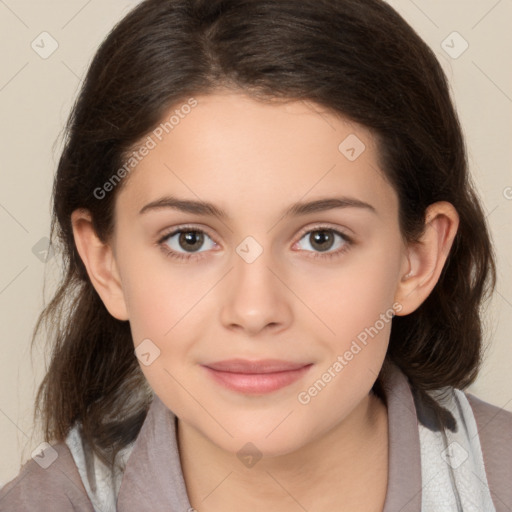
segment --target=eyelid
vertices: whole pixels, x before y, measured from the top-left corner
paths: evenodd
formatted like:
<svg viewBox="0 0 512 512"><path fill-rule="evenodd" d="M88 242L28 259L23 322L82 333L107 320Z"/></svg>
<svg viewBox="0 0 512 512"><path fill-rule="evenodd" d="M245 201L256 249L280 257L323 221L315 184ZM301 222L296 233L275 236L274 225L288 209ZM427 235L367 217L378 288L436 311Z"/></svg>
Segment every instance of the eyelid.
<svg viewBox="0 0 512 512"><path fill-rule="evenodd" d="M182 225L178 225L163 231L157 235L157 244L161 244L170 237L179 232L194 231L201 232L205 234L211 238L218 246L219 244L215 238L208 229L202 226L187 224Z"/></svg>
<svg viewBox="0 0 512 512"><path fill-rule="evenodd" d="M325 223L319 222L319 223L312 225L306 227L301 230L298 236L298 240L302 239L305 234L316 231L325 230L332 231L339 234L349 242L352 243L356 241L352 234L347 234L347 231L353 232L352 231L342 227L338 226L330 225L330 223Z"/></svg>

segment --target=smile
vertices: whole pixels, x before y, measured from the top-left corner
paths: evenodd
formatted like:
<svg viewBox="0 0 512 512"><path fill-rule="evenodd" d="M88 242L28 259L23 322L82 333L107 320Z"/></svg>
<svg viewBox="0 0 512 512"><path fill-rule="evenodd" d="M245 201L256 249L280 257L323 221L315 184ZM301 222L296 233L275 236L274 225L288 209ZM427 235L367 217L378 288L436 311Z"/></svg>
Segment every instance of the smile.
<svg viewBox="0 0 512 512"><path fill-rule="evenodd" d="M272 392L287 386L297 381L306 374L312 365L312 363L296 363L274 360L252 361L237 359L232 360L202 365L210 377L217 383L230 390L245 394L264 394Z"/></svg>

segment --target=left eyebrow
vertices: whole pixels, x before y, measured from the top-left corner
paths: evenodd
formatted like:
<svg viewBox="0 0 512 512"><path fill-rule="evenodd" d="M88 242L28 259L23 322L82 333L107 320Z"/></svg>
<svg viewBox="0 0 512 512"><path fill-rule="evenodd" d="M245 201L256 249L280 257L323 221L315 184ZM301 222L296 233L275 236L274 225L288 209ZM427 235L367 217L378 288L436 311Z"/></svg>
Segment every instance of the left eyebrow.
<svg viewBox="0 0 512 512"><path fill-rule="evenodd" d="M189 213L212 216L225 220L229 219L228 214L223 210L212 203L201 201L180 199L170 196L166 196L146 204L140 211L139 215L149 211L169 208ZM283 213L281 217L298 216L339 208L356 208L365 209L377 215L376 209L371 205L358 199L349 197L338 197L336 198L324 198L308 202L297 202L292 205Z"/></svg>
<svg viewBox="0 0 512 512"><path fill-rule="evenodd" d="M337 198L325 198L307 202L298 202L294 204L284 212L283 216L286 217L296 215L306 215L310 213L314 213L339 208L357 208L366 209L375 214L377 214L376 209L371 205L358 199L349 197L339 197Z"/></svg>

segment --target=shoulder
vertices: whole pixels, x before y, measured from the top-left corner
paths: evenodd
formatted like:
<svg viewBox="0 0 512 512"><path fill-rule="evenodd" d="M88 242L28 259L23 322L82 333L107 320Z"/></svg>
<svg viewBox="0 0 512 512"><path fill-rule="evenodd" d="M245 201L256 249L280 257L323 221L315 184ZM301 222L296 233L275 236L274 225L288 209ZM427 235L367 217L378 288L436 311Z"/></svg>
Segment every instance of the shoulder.
<svg viewBox="0 0 512 512"><path fill-rule="evenodd" d="M479 428L480 435L486 435L488 431L502 437L503 440L512 441L512 412L487 402L477 397L470 393L464 392L471 406Z"/></svg>
<svg viewBox="0 0 512 512"><path fill-rule="evenodd" d="M512 510L512 412L486 402L469 393L465 393L474 414L478 430L478 435L482 449L483 457L492 497L495 502L505 505L507 510Z"/></svg>
<svg viewBox="0 0 512 512"><path fill-rule="evenodd" d="M49 446L41 451L41 462L31 459L23 465L16 477L0 489L0 512L26 512L48 510L55 512L73 511L78 512L95 512L88 497L73 459L67 445L63 442Z"/></svg>

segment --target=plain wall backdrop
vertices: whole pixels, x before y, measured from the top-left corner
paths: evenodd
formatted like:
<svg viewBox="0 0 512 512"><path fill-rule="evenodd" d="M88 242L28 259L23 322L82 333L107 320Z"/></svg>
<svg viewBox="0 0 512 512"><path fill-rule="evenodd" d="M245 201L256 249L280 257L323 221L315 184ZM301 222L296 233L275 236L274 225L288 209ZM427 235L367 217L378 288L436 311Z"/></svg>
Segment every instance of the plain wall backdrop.
<svg viewBox="0 0 512 512"><path fill-rule="evenodd" d="M137 4L139 0L30 0L0 0L0 108L2 121L0 139L0 225L2 240L0 247L0 322L2 334L0 368L0 486L13 478L41 440L33 431L32 416L35 391L43 375L46 357L40 340L31 355L30 340L37 316L43 305L43 282L46 274L46 299L50 298L58 271L59 257L44 256L50 226L51 188L61 146L60 136L90 60L101 42L117 21ZM490 342L479 378L468 390L488 402L512 411L512 344L510 334L512 330L512 157L512 94L511 37L512 2L508 0L395 0L387 2L398 10L435 52L450 81L454 99L466 137L471 172L485 207L494 240L498 263L498 287L486 315L486 340Z"/></svg>

